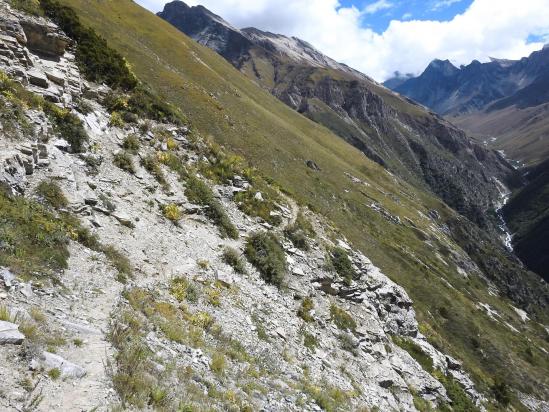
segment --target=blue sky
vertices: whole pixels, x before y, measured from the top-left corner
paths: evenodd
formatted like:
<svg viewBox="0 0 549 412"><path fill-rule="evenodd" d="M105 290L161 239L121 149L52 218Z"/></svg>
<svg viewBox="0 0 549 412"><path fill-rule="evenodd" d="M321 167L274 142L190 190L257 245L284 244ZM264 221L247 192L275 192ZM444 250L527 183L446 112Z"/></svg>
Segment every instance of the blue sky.
<svg viewBox="0 0 549 412"><path fill-rule="evenodd" d="M363 27L368 27L380 34L384 32L388 27L391 20L426 20L449 21L457 15L463 13L472 4L473 0L394 0L380 1L358 0L345 0L340 1L341 7L355 7L360 10L366 10L370 5L372 12L364 14L362 21Z"/></svg>
<svg viewBox="0 0 549 412"><path fill-rule="evenodd" d="M250 27L296 37L306 40L328 56L345 63L380 81L393 76L395 72L418 74L435 58L448 59L457 66L469 63L473 60L488 61L490 57L512 59L518 59L542 48L544 43L549 42L549 0L184 0L191 6L201 4L222 17L237 28ZM159 11L168 0L135 0L152 11Z"/></svg>

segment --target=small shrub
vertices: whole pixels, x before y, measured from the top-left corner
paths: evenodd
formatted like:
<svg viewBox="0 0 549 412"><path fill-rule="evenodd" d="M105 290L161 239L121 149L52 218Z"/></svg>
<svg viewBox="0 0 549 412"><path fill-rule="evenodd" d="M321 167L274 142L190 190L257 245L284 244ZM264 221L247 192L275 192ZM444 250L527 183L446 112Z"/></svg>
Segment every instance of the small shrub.
<svg viewBox="0 0 549 412"><path fill-rule="evenodd" d="M149 155L141 160L141 164L157 181L162 187L166 192L170 187L162 170L159 162L156 156Z"/></svg>
<svg viewBox="0 0 549 412"><path fill-rule="evenodd" d="M226 364L225 356L219 352L215 352L212 357L212 359L210 365L211 370L218 375L222 375L223 374L225 370Z"/></svg>
<svg viewBox="0 0 549 412"><path fill-rule="evenodd" d="M222 205L214 196L210 188L202 181L196 177L190 176L187 181L185 194L190 201L196 204L207 206L205 213L219 228L222 236L227 236L233 239L238 239L238 231L229 218Z"/></svg>
<svg viewBox="0 0 549 412"><path fill-rule="evenodd" d="M166 218L175 223L179 221L182 217L182 213L180 208L176 204L170 203L172 204L168 204L163 207L163 213Z"/></svg>
<svg viewBox="0 0 549 412"><path fill-rule="evenodd" d="M36 307L32 307L30 310L30 315L34 321L35 321L39 323L44 323L46 320L47 319L45 314L38 308Z"/></svg>
<svg viewBox="0 0 549 412"><path fill-rule="evenodd" d="M191 303L198 303L198 291L196 287L190 282L184 278L180 277L171 279L170 292L177 300L181 302L185 300L189 301Z"/></svg>
<svg viewBox="0 0 549 412"><path fill-rule="evenodd" d="M285 228L284 233L293 244L296 247L305 251L309 250L309 246L307 242L307 236L313 237L316 235L314 229L312 225L305 217L300 211L294 223Z"/></svg>
<svg viewBox="0 0 549 412"><path fill-rule="evenodd" d="M56 380L60 378L61 376L61 372L59 368L53 368L48 371L48 375L52 380Z"/></svg>
<svg viewBox="0 0 549 412"><path fill-rule="evenodd" d="M24 320L19 324L18 328L19 330L28 340L33 341L37 340L39 336L39 332L38 328L36 324L30 321Z"/></svg>
<svg viewBox="0 0 549 412"><path fill-rule="evenodd" d="M172 151L178 148L178 144L175 139L174 139L171 137L169 137L166 142L167 148Z"/></svg>
<svg viewBox="0 0 549 412"><path fill-rule="evenodd" d="M68 206L68 201L58 184L51 180L42 180L36 189L36 193L42 198L51 206L56 209L63 208Z"/></svg>
<svg viewBox="0 0 549 412"><path fill-rule="evenodd" d="M205 259L198 259L197 262L198 267L202 270L207 270L209 267L209 261Z"/></svg>
<svg viewBox="0 0 549 412"><path fill-rule="evenodd" d="M235 202L237 203L240 210L249 216L258 217L272 225L277 226L281 223L282 219L277 213L273 213L277 208L273 201L262 194L263 199L258 199L257 193L262 193L255 190L247 190L236 194L234 198Z"/></svg>
<svg viewBox="0 0 549 412"><path fill-rule="evenodd" d="M123 142L122 147L128 151L134 154L139 150L140 146L140 141L138 137L134 134L129 134L131 135L126 136Z"/></svg>
<svg viewBox="0 0 549 412"><path fill-rule="evenodd" d="M511 400L511 394L509 388L507 384L501 377L497 376L494 381L494 383L491 388L493 394L497 402L501 405L506 407L510 404Z"/></svg>
<svg viewBox="0 0 549 412"><path fill-rule="evenodd" d="M127 172L133 174L135 174L135 168L133 164L132 158L130 154L122 151L115 154L114 157L113 161L114 165Z"/></svg>
<svg viewBox="0 0 549 412"><path fill-rule="evenodd" d="M164 405L165 405L166 401L167 401L168 393L165 389L158 387L151 389L150 396L150 403L154 406L160 407Z"/></svg>
<svg viewBox="0 0 549 412"><path fill-rule="evenodd" d="M209 313L205 312L199 312L191 316L190 321L193 325L201 328L202 329L208 329L214 324L214 320L213 318Z"/></svg>
<svg viewBox="0 0 549 412"><path fill-rule="evenodd" d="M54 124L55 131L69 143L73 152L76 153L80 153L84 151L86 143L88 142L89 138L81 120L77 116L66 109L63 109L51 103L45 103L43 107L44 112Z"/></svg>
<svg viewBox="0 0 549 412"><path fill-rule="evenodd" d="M12 318L11 319L11 314L8 308L4 305L0 305L0 321L2 321L11 322Z"/></svg>
<svg viewBox="0 0 549 412"><path fill-rule="evenodd" d="M353 279L357 277L357 274L353 267L350 259L347 252L343 248L337 247L331 251L330 255L331 263L334 269L344 280L349 285Z"/></svg>
<svg viewBox="0 0 549 412"><path fill-rule="evenodd" d="M309 297L307 297L303 299L303 300L300 307L297 312L299 317L301 317L304 321L308 322L312 322L314 320L311 314L311 312L314 308L314 304L313 300Z"/></svg>
<svg viewBox="0 0 549 412"><path fill-rule="evenodd" d="M84 341L82 339L76 338L74 340L73 338L73 343L75 346L80 348L81 347L84 345Z"/></svg>
<svg viewBox="0 0 549 412"><path fill-rule="evenodd" d="M424 370L430 373L433 371L433 361L431 357L422 350L420 346L419 346L411 340L400 336L393 335L392 338L393 342L400 347L408 352L421 366Z"/></svg>
<svg viewBox="0 0 549 412"><path fill-rule="evenodd" d="M223 261L230 266L238 273L245 274L245 265L243 260L240 254L236 249L229 247L225 247L223 253Z"/></svg>
<svg viewBox="0 0 549 412"><path fill-rule="evenodd" d="M306 332L304 332L303 335L303 343L306 348L313 352L315 351L315 350L318 346L318 339L313 335Z"/></svg>
<svg viewBox="0 0 549 412"><path fill-rule="evenodd" d="M274 234L267 232L259 232L251 235L247 241L245 253L250 262L255 266L265 281L280 287L285 279L287 267L286 258L284 251L278 240Z"/></svg>
<svg viewBox="0 0 549 412"><path fill-rule="evenodd" d="M213 306L218 307L221 305L221 291L218 289L214 288L210 288L205 291L205 295L209 304Z"/></svg>
<svg viewBox="0 0 549 412"><path fill-rule="evenodd" d="M127 278L132 276L133 271L129 259L120 252L113 246L109 245L102 248L102 250L105 255L118 272L118 280L124 283L127 279Z"/></svg>
<svg viewBox="0 0 549 412"><path fill-rule="evenodd" d="M350 314L347 313L344 309L340 308L333 303L330 307L330 311L331 319L338 328L342 330L347 330L354 331L357 326L355 321Z"/></svg>

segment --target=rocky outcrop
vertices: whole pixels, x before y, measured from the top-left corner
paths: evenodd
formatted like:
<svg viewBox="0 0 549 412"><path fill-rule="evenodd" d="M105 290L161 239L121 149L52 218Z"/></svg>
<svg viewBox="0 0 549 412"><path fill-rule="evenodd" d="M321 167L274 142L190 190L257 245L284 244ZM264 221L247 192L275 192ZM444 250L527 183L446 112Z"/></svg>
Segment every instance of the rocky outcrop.
<svg viewBox="0 0 549 412"><path fill-rule="evenodd" d="M75 64L74 51L70 46L70 39L60 31L58 27L45 18L30 16L11 9L6 3L0 2L0 69L25 85L30 85L29 89L43 96L52 102L67 105L71 104L73 95L82 95L83 81Z"/></svg>

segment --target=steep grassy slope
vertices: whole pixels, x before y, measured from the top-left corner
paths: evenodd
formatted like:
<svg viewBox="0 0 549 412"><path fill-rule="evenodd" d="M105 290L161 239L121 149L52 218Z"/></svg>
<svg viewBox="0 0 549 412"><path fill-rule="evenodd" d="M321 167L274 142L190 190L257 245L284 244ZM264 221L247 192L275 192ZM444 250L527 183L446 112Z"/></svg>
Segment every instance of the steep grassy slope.
<svg viewBox="0 0 549 412"><path fill-rule="evenodd" d="M462 132L422 107L382 87L367 76L331 59L301 40L250 28L239 30L201 6L190 7L180 0L166 4L163 12L158 15L198 42L214 50L251 79L269 91L289 106L328 128L360 150L368 157L412 184L432 191L450 206L485 228L495 225L484 214L500 196L499 188L490 177L494 177L508 184L512 184L513 170L501 157L472 141Z"/></svg>
<svg viewBox="0 0 549 412"><path fill-rule="evenodd" d="M504 209L504 214L509 227L514 235L513 241L517 254L530 267L549 281L549 159L531 170L528 174L529 184L514 195Z"/></svg>
<svg viewBox="0 0 549 412"><path fill-rule="evenodd" d="M546 377L549 364L541 349L547 346L545 330L536 322L523 323L505 296L493 296L465 254L441 229L448 220L464 227L470 225L434 197L399 180L323 127L303 117L254 84L212 51L200 46L160 19L128 0L109 1L63 0L77 10L83 21L92 26L126 57L139 78L144 80L166 99L180 107L187 115L196 129L241 154L265 175L272 178L300 201L327 216L339 230L389 275L408 290L415 302L424 332L437 344L460 358L479 384L487 393L496 375L502 375L514 387L543 396L547 395ZM541 321L545 321L546 292L529 273L520 271L501 247L483 244L494 256L524 278L524 306ZM476 305L479 301L488 304L500 313L502 320L494 320ZM316 172L305 165L306 160L312 160L322 168ZM429 210L437 209L441 219L428 219ZM462 270L470 271L470 278L459 274ZM502 292L512 295L512 290L501 287ZM516 334L506 323L521 331ZM350 174L364 183L350 179ZM533 360L524 355L531 352Z"/></svg>
<svg viewBox="0 0 549 412"><path fill-rule="evenodd" d="M473 113L449 119L458 126L481 139L486 141L489 147L499 150L503 150L506 156L521 165L533 166L549 158L549 104L545 103L537 106L520 109L514 106L488 112Z"/></svg>

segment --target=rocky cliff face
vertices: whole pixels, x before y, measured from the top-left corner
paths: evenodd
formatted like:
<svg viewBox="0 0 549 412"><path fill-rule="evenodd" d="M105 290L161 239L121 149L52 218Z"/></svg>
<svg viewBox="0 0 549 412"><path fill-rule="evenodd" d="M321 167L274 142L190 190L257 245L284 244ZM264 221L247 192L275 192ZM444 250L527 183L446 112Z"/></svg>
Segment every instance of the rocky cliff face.
<svg viewBox="0 0 549 412"><path fill-rule="evenodd" d="M489 223L482 217L483 212L493 207L500 195L495 179L511 185L512 169L503 158L470 140L464 133L438 117L388 91L362 74L323 55L308 44L298 39L263 32L252 28L240 30L234 28L202 7L189 7L179 0L168 4L160 16L199 42L212 47L239 69L254 79L291 107L334 131L369 157L405 179L430 189L454 208L475 222L487 227ZM448 63L440 62L438 66L449 75L458 70ZM238 50L245 43L244 52L237 56L227 50ZM213 37L217 39L212 46L209 40Z"/></svg>
<svg viewBox="0 0 549 412"><path fill-rule="evenodd" d="M4 1L0 1L2 20L0 44L4 53L0 64L1 111L17 109L17 117L0 116L1 192L0 303L0 406L2 410L109 410L120 405L126 407L176 409L208 406L216 410L247 408L255 410L316 410L343 407L356 410L363 407L412 411L419 405L441 405L450 399L443 383L453 382L472 406L484 400L458 361L434 348L418 328L412 301L403 289L390 280L363 255L341 238L333 240L325 219L299 207L281 193L272 215L282 224L276 228L259 218L246 215L234 196L250 191L257 202L270 196L236 174L221 184L207 181L196 171L214 170L223 155L184 126L137 118L124 125L107 103L114 90L85 80L74 63L74 44L50 21L11 10ZM285 277L283 290L265 281L265 274L240 257L254 234L267 231L278 237ZM71 148L70 139L54 121L60 114L83 128L88 141L78 154ZM313 226L296 248L284 227L306 218ZM345 279L327 264L327 251L337 249L354 275ZM220 218L237 229L230 240L218 227ZM19 233L32 223L32 245L26 245L28 233ZM193 194L197 184L202 195ZM227 247L234 251L228 259Z"/></svg>

